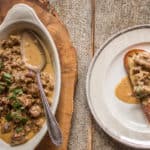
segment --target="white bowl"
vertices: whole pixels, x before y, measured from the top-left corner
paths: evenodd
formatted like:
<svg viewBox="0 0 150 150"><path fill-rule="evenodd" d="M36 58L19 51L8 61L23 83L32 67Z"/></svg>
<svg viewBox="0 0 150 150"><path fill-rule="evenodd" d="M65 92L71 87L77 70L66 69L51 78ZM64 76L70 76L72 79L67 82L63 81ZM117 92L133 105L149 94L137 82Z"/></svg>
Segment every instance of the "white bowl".
<svg viewBox="0 0 150 150"><path fill-rule="evenodd" d="M61 72L59 58L58 54L57 49L51 36L44 25L42 23L37 16L35 12L32 8L27 5L23 4L16 4L18 5L14 5L8 12L7 15L4 20L0 26L0 39L8 38L6 37L13 32L25 29L28 29L34 31L41 37L44 42L44 43L49 51L50 56L51 56L54 68L55 76L55 87L54 92L53 103L51 107L53 114L55 114L59 100L60 91L61 85ZM0 149L5 150L31 150L35 148L39 143L45 134L47 130L46 122L41 129L34 137L24 144L19 145L14 147L12 147L8 144L4 142L4 141L0 139Z"/></svg>

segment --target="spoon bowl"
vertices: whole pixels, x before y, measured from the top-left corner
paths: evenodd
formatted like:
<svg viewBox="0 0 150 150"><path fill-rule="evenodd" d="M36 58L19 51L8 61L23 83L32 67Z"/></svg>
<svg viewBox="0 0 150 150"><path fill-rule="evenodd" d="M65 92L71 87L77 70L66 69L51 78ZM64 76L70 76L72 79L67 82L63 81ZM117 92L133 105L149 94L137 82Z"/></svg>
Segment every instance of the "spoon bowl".
<svg viewBox="0 0 150 150"><path fill-rule="evenodd" d="M47 61L45 52L45 50L46 52L45 47L43 43L37 34L32 31L24 31L21 36L21 41L22 45L21 43L22 55L23 59L27 67L35 72L39 71L40 72L44 69L47 63ZM37 61L36 59L36 64L32 64L31 62L28 62L26 57L27 57L25 53L26 46L25 45L29 43L26 43L26 40L27 38L33 41L36 45L37 46L40 53L39 52L41 59L40 57L40 61Z"/></svg>

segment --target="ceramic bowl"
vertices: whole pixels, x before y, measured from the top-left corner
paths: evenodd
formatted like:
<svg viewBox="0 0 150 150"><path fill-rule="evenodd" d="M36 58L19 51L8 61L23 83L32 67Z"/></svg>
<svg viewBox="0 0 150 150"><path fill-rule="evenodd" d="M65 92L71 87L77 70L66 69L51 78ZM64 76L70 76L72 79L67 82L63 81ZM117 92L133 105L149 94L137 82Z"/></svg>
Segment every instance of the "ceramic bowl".
<svg viewBox="0 0 150 150"><path fill-rule="evenodd" d="M51 108L54 115L59 101L60 90L61 84L61 71L58 53L54 42L51 36L44 25L43 24L38 17L33 9L27 5L23 4L16 4L18 5L14 5L8 12L4 20L0 26L0 39L3 39L7 38L8 35L14 32L26 29L27 30L31 30L35 32L40 36L48 50L52 60L54 68L55 78L55 87L54 91L53 102ZM47 127L46 122L41 129L34 137L24 144L23 144L13 147L6 143L2 140L0 140L0 149L5 150L31 150L35 148L39 143L41 141L47 130Z"/></svg>

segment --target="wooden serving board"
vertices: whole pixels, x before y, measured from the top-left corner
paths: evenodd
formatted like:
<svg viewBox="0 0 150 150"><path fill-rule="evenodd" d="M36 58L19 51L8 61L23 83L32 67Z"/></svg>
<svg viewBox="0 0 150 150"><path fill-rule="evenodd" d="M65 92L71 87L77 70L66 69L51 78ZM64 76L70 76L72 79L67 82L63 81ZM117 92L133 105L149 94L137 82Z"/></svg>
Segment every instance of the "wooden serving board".
<svg viewBox="0 0 150 150"><path fill-rule="evenodd" d="M52 143L51 144L49 138L47 133L44 138L41 142L36 149L37 150L43 150L41 149L48 150L66 150L67 148L69 137L70 132L72 115L73 111L73 100L76 82L77 80L77 62L75 49L72 44L70 38L70 37L66 28L59 18L55 10L50 6L46 0L0 0L0 23L3 20L7 12L14 4L19 3L25 3L29 5L34 9L41 20L47 28L48 30L51 34L57 47L59 54L61 64L62 74L62 83L60 99L59 105L56 114L57 119L60 125L63 135L63 144L58 148L56 148Z"/></svg>

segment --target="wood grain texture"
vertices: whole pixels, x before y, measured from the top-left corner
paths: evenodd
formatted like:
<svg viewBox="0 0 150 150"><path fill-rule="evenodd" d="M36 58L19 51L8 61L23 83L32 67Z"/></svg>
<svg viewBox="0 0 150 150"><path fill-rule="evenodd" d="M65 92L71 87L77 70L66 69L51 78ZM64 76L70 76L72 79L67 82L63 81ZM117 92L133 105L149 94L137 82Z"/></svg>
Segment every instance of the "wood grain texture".
<svg viewBox="0 0 150 150"><path fill-rule="evenodd" d="M150 23L150 0L143 0L145 1L137 0L106 0L100 0L102 1L96 0L96 14L95 41L95 49L98 50L99 48L105 40L115 33L120 31L121 30L135 25L144 24ZM105 134L95 121L93 121L93 150L132 150L132 148L130 148L118 143L112 139L112 138Z"/></svg>
<svg viewBox="0 0 150 150"><path fill-rule="evenodd" d="M61 149L62 150L66 150L68 145L68 141L70 133L72 115L73 111L73 102L74 92L77 76L77 70L76 53L74 47L73 47L71 42L70 37L66 28L59 18L56 12L51 8L48 13L48 9L46 5L42 3L40 3L44 1L39 2L36 0L28 1L30 0L0 0L0 18L1 22L2 20L6 14L7 10L15 4L15 3L22 2L26 3L34 8L42 22L44 23L48 30L51 34L57 47L59 54L61 64L62 78L62 83L60 99L59 105L57 111L56 116L61 128L63 135L63 145L58 148L57 148L52 144L50 142L48 135L46 135L42 142L41 142L37 148L37 150L41 150L42 149L46 150L50 149L55 150Z"/></svg>
<svg viewBox="0 0 150 150"><path fill-rule="evenodd" d="M85 83L87 71L90 62L92 57L91 48L92 50L91 41L91 0L57 0L51 4L56 8L56 9L59 15L67 27L74 45L77 51L78 65L78 81L76 89L75 97L74 102L74 110L72 124L71 134L68 147L69 150L91 150L91 116L87 103L85 92Z"/></svg>
<svg viewBox="0 0 150 150"><path fill-rule="evenodd" d="M96 1L95 0L91 0L91 10L92 8L91 17L91 21L92 19L91 24L91 40L92 52L91 50L92 56L94 56L95 50L95 8L96 6L95 5Z"/></svg>

